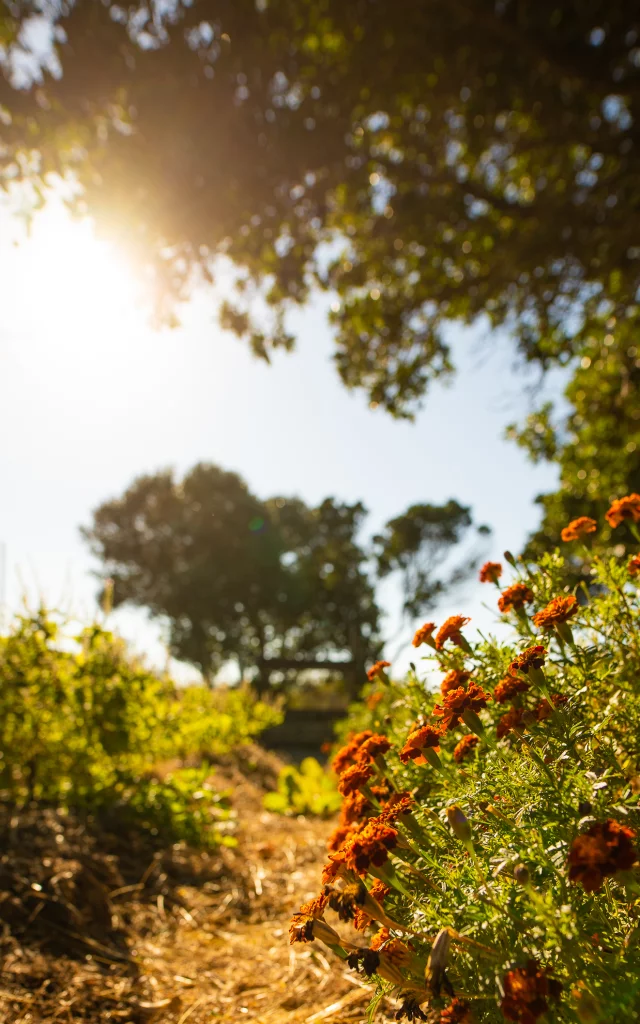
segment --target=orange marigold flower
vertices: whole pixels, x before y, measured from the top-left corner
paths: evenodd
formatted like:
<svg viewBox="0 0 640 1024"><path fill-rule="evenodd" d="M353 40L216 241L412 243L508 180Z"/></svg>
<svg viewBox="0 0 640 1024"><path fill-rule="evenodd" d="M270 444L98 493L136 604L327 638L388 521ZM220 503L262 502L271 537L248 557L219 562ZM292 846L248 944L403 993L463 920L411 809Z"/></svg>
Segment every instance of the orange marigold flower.
<svg viewBox="0 0 640 1024"><path fill-rule="evenodd" d="M356 761L358 756L361 745L367 739L374 735L371 729L349 736L346 745L339 750L332 761L332 768L337 775L341 774L345 769Z"/></svg>
<svg viewBox="0 0 640 1024"><path fill-rule="evenodd" d="M396 846L398 834L397 830L378 818L373 818L368 821L362 830L353 835L346 845L343 852L347 866L361 875L365 875L371 865L380 866L387 860L389 852Z"/></svg>
<svg viewBox="0 0 640 1024"><path fill-rule="evenodd" d="M564 623L578 611L578 605L576 597L573 594L565 597L560 596L552 599L545 608L538 612L533 617L533 621L535 625L542 629L549 630L555 625Z"/></svg>
<svg viewBox="0 0 640 1024"><path fill-rule="evenodd" d="M580 539L596 531L597 527L596 521L586 516L582 516L570 522L561 532L561 537L562 541L567 542Z"/></svg>
<svg viewBox="0 0 640 1024"><path fill-rule="evenodd" d="M522 651L509 666L509 673L514 675L520 672L526 674L532 669L537 670L543 667L547 651L542 645L534 645Z"/></svg>
<svg viewBox="0 0 640 1024"><path fill-rule="evenodd" d="M494 699L497 703L502 704L516 696L517 694L525 692L529 689L529 683L523 680L513 676L507 676L498 682L494 690Z"/></svg>
<svg viewBox="0 0 640 1024"><path fill-rule="evenodd" d="M503 980L504 997L500 1008L506 1019L524 1024L534 1024L548 1009L548 997L558 999L563 986L541 969L536 961L532 959L523 967L517 967L507 973Z"/></svg>
<svg viewBox="0 0 640 1024"><path fill-rule="evenodd" d="M552 706L546 698L539 702L534 711L538 722L542 722L552 716ZM554 708L557 708L567 703L569 697L559 694L554 694L550 697Z"/></svg>
<svg viewBox="0 0 640 1024"><path fill-rule="evenodd" d="M339 824L336 828L330 835L327 841L327 850L331 853L338 851L343 847L347 839L350 837L357 827L352 824Z"/></svg>
<svg viewBox="0 0 640 1024"><path fill-rule="evenodd" d="M384 669L390 667L391 663L384 660L376 662L367 672L367 677L369 681L373 681L377 678L382 675Z"/></svg>
<svg viewBox="0 0 640 1024"><path fill-rule="evenodd" d="M355 822L365 817L371 808L371 804L365 795L358 790L344 797L341 812L341 823L345 825Z"/></svg>
<svg viewBox="0 0 640 1024"><path fill-rule="evenodd" d="M436 650L442 650L447 640L451 640L454 645L461 647L465 642L461 632L462 627L471 621L470 617L466 617L461 615L455 615L448 618L439 629L435 641Z"/></svg>
<svg viewBox="0 0 640 1024"><path fill-rule="evenodd" d="M488 582L497 583L503 571L501 563L497 562L487 561L480 570L479 575L480 582L484 583Z"/></svg>
<svg viewBox="0 0 640 1024"><path fill-rule="evenodd" d="M369 891L370 895L379 903L382 904L384 900L391 892L391 888L379 879L375 879Z"/></svg>
<svg viewBox="0 0 640 1024"><path fill-rule="evenodd" d="M346 856L344 848L330 854L328 861L323 867L322 876L321 875L323 884L327 884L335 880L344 870L346 866Z"/></svg>
<svg viewBox="0 0 640 1024"><path fill-rule="evenodd" d="M499 740L512 731L524 731L523 717L524 713L521 708L512 707L509 711L498 720L496 728L496 735Z"/></svg>
<svg viewBox="0 0 640 1024"><path fill-rule="evenodd" d="M457 998L453 998L452 1002L444 1009L440 1012L439 1024L469 1024L473 1020L469 1005L464 1001Z"/></svg>
<svg viewBox="0 0 640 1024"><path fill-rule="evenodd" d="M633 576L640 574L640 554L632 557L627 566L627 570L630 575Z"/></svg>
<svg viewBox="0 0 640 1024"><path fill-rule="evenodd" d="M616 528L624 519L631 519L635 522L640 521L640 495L636 493L635 493L613 501L610 508L605 515L606 520L612 528Z"/></svg>
<svg viewBox="0 0 640 1024"><path fill-rule="evenodd" d="M487 705L487 701L491 700L491 695L476 684L471 682L467 690L461 687L448 693L444 696L442 705L434 705L433 714L442 718L442 732L453 730L458 725L466 710L470 710L476 713Z"/></svg>
<svg viewBox="0 0 640 1024"><path fill-rule="evenodd" d="M432 634L436 627L436 624L432 622L427 622L416 631L412 642L413 646L417 648L423 644L428 643L432 640Z"/></svg>
<svg viewBox="0 0 640 1024"><path fill-rule="evenodd" d="M358 757L358 763L364 763L373 760L378 756L384 755L391 747L391 743L385 736L378 734L374 734L367 739L361 745Z"/></svg>
<svg viewBox="0 0 640 1024"><path fill-rule="evenodd" d="M581 883L587 892L594 892L602 886L605 877L614 875L618 871L629 870L635 862L636 852L633 841L637 835L634 830L608 818L605 822L592 825L586 832L574 838L570 850L568 860L570 881Z"/></svg>
<svg viewBox="0 0 640 1024"><path fill-rule="evenodd" d="M528 586L522 583L515 583L503 591L498 601L499 610L503 613L507 613L511 609L518 610L523 608L525 604L531 603L534 599L534 595Z"/></svg>
<svg viewBox="0 0 640 1024"><path fill-rule="evenodd" d="M370 694L366 701L367 706L370 710L374 710L375 708L383 698L383 693L378 691Z"/></svg>
<svg viewBox="0 0 640 1024"><path fill-rule="evenodd" d="M394 825L400 817L410 813L415 802L413 797L408 792L394 794L379 815L379 820L383 821L389 824Z"/></svg>
<svg viewBox="0 0 640 1024"><path fill-rule="evenodd" d="M370 764L355 764L345 770L340 776L338 782L338 790L344 797L362 788L373 775L374 771Z"/></svg>
<svg viewBox="0 0 640 1024"><path fill-rule="evenodd" d="M463 737L456 745L453 751L453 758L456 763L460 763L470 756L479 742L479 738L473 734L468 734Z"/></svg>
<svg viewBox="0 0 640 1024"><path fill-rule="evenodd" d="M411 955L410 946L398 939L392 937L388 928L383 926L373 938L370 943L370 949L380 952L384 952L385 955L390 961L398 966L404 966L409 962Z"/></svg>
<svg viewBox="0 0 640 1024"><path fill-rule="evenodd" d="M466 684L470 678L471 673L463 670L453 669L449 670L440 684L441 694L443 695Z"/></svg>
<svg viewBox="0 0 640 1024"><path fill-rule="evenodd" d="M299 911L292 916L289 931L290 943L313 941L313 922L322 918L322 917L329 898L323 893L301 906Z"/></svg>
<svg viewBox="0 0 640 1024"><path fill-rule="evenodd" d="M326 907L328 899L327 895L323 893L322 893L303 904L300 908L300 913L309 915L315 918L318 918L322 916Z"/></svg>
<svg viewBox="0 0 640 1024"><path fill-rule="evenodd" d="M404 746L399 753L400 760L405 764L410 760L420 763L426 763L422 753L423 749L430 747L439 747L441 736L441 730L428 725L420 727L414 727L410 733L406 741Z"/></svg>

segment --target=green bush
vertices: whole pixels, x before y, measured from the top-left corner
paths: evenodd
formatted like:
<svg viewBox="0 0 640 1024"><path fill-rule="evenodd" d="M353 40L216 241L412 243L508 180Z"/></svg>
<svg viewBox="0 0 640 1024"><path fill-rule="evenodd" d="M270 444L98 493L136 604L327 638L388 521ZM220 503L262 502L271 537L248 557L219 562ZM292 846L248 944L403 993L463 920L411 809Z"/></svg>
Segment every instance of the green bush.
<svg viewBox="0 0 640 1024"><path fill-rule="evenodd" d="M303 759L299 770L292 766L285 766L279 774L276 792L266 794L263 801L265 809L281 814L307 814L325 817L334 814L340 808L341 798L335 786L335 780L315 758L310 757Z"/></svg>
<svg viewBox="0 0 640 1024"><path fill-rule="evenodd" d="M394 991L401 1000L397 1019L451 1022L623 1022L640 1019L640 813L640 557L620 562L589 555L587 527L561 553L547 554L536 568L512 561L517 577L498 597L505 639L468 640L465 617L453 616L437 631L432 623L419 630L414 643L426 654L425 673L413 669L404 682L391 681L383 666L350 720L351 735L334 759L343 800L340 826L331 837L321 892L293 917L291 941L324 940L341 959L377 983L378 993ZM627 498L617 525L640 522L640 496ZM351 920L363 936L355 943L339 922ZM579 583L585 559L589 560L591 583ZM485 566L485 580L502 570Z"/></svg>
<svg viewBox="0 0 640 1024"><path fill-rule="evenodd" d="M225 814L225 802L207 786L208 766L197 769L180 767L181 760L221 754L245 742L281 719L278 709L256 700L249 690L211 691L202 686L177 687L169 678L156 675L128 653L122 640L95 624L68 642L53 617L44 612L20 618L8 635L0 638L0 798L14 806L33 800L99 813L117 809L122 820L134 821L168 838L207 843L217 840L213 824Z"/></svg>

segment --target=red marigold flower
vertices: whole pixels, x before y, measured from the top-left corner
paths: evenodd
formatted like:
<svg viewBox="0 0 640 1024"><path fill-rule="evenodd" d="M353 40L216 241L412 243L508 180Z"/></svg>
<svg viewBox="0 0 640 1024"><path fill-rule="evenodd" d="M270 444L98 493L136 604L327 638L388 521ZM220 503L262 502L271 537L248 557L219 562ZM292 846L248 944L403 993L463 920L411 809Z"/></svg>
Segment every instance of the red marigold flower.
<svg viewBox="0 0 640 1024"><path fill-rule="evenodd" d="M475 683L471 682L466 690L461 687L448 693L444 696L442 705L434 705L433 714L442 718L442 732L453 730L458 725L466 710L470 710L476 713L487 705L487 701L491 700L491 695Z"/></svg>
<svg viewBox="0 0 640 1024"><path fill-rule="evenodd" d="M332 761L332 768L336 774L340 775L343 771L357 760L360 748L364 741L374 735L371 730L367 730L348 737L346 745L339 750Z"/></svg>
<svg viewBox="0 0 640 1024"><path fill-rule="evenodd" d="M426 643L432 642L432 634L436 627L436 624L432 622L427 622L416 631L412 643L416 648Z"/></svg>
<svg viewBox="0 0 640 1024"><path fill-rule="evenodd" d="M523 717L524 713L521 708L512 707L508 712L499 719L496 728L496 735L499 740L512 731L524 731Z"/></svg>
<svg viewBox="0 0 640 1024"><path fill-rule="evenodd" d="M497 703L502 704L516 696L517 694L525 692L529 689L529 683L523 680L513 676L507 676L498 682L494 690L494 699Z"/></svg>
<svg viewBox="0 0 640 1024"><path fill-rule="evenodd" d="M459 670L454 668L447 672L440 685L441 693L443 696L452 690L464 686L471 677L471 673L463 670Z"/></svg>
<svg viewBox="0 0 640 1024"><path fill-rule="evenodd" d="M541 722L551 717L553 711L552 706L546 698L539 702L534 711L538 722ZM567 703L569 697L559 694L554 694L550 697L554 708L557 708Z"/></svg>
<svg viewBox="0 0 640 1024"><path fill-rule="evenodd" d="M359 791L355 791L344 797L341 810L341 823L347 825L360 820L367 815L371 808L371 804L365 795Z"/></svg>
<svg viewBox="0 0 640 1024"><path fill-rule="evenodd" d="M467 1003L455 997L449 1005L440 1012L439 1024L471 1024L472 1019L471 1009Z"/></svg>
<svg viewBox="0 0 640 1024"><path fill-rule="evenodd" d="M372 818L365 825L362 830L353 835L345 846L343 852L347 866L361 875L365 875L371 865L380 867L387 860L389 851L396 846L398 834L397 830L378 818Z"/></svg>
<svg viewBox="0 0 640 1024"><path fill-rule="evenodd" d="M451 640L453 644L460 647L464 646L465 642L460 631L462 627L471 621L470 617L466 617L461 615L455 615L448 618L439 629L435 641L436 650L442 650L447 640Z"/></svg>
<svg viewBox="0 0 640 1024"><path fill-rule="evenodd" d="M534 624L540 628L547 630L551 629L555 625L564 623L578 611L578 605L576 597L573 594L565 597L560 596L552 599L545 608L538 612L533 617Z"/></svg>
<svg viewBox="0 0 640 1024"><path fill-rule="evenodd" d="M455 763L460 763L470 756L480 740L474 733L466 735L458 742L453 751L453 756Z"/></svg>
<svg viewBox="0 0 640 1024"><path fill-rule="evenodd" d="M340 776L338 782L338 790L344 796L359 790L373 776L374 771L370 764L355 764L345 770Z"/></svg>
<svg viewBox="0 0 640 1024"><path fill-rule="evenodd" d="M422 753L423 749L430 747L438 748L440 743L441 735L441 730L428 725L420 727L414 727L410 733L406 741L404 746L399 753L400 759L405 765L410 759L417 763L426 763Z"/></svg>
<svg viewBox="0 0 640 1024"><path fill-rule="evenodd" d="M480 582L484 583L488 582L497 583L503 571L501 563L497 562L488 561L480 568L479 577Z"/></svg>
<svg viewBox="0 0 640 1024"><path fill-rule="evenodd" d="M390 667L391 663L387 661L382 660L377 662L367 671L367 677L369 681L373 681L382 674L384 669Z"/></svg>
<svg viewBox="0 0 640 1024"><path fill-rule="evenodd" d="M628 564L627 568L629 575L634 576L640 574L640 555L636 555L631 558Z"/></svg>
<svg viewBox="0 0 640 1024"><path fill-rule="evenodd" d="M506 1019L524 1024L534 1024L548 1009L548 997L558 999L562 989L561 983L549 977L548 973L540 968L537 962L532 959L523 967L517 967L507 973L503 980L504 997L501 1003L501 1011Z"/></svg>
<svg viewBox="0 0 640 1024"><path fill-rule="evenodd" d="M341 849L357 827L353 824L339 824L336 828L330 835L327 841L327 848L328 852L333 853Z"/></svg>
<svg viewBox="0 0 640 1024"><path fill-rule="evenodd" d="M388 824L395 825L398 819L404 815L410 813L414 804L414 798L407 792L394 794L379 815L379 820L386 822Z"/></svg>
<svg viewBox="0 0 640 1024"><path fill-rule="evenodd" d="M586 832L573 839L568 858L570 881L581 883L587 892L594 892L602 886L605 877L614 875L618 871L628 871L636 860L636 851L633 841L637 835L634 830L608 818L605 822L593 824Z"/></svg>
<svg viewBox="0 0 640 1024"><path fill-rule="evenodd" d="M596 531L597 527L596 521L586 516L582 516L570 522L561 532L561 537L562 541L567 542L580 539Z"/></svg>
<svg viewBox="0 0 640 1024"><path fill-rule="evenodd" d="M606 520L612 528L616 528L624 519L631 519L635 522L640 521L640 495L636 493L635 493L613 501L610 508L605 515Z"/></svg>
<svg viewBox="0 0 640 1024"><path fill-rule="evenodd" d="M362 743L358 756L358 762L363 763L374 760L378 756L384 755L391 747L391 743L385 736L378 734L374 734Z"/></svg>
<svg viewBox="0 0 640 1024"><path fill-rule="evenodd" d="M509 666L509 673L514 675L520 672L527 674L531 669L537 670L543 667L547 651L542 645L535 645L525 649L513 660Z"/></svg>
<svg viewBox="0 0 640 1024"><path fill-rule="evenodd" d="M507 613L511 609L518 610L523 608L525 604L531 603L534 599L534 595L528 586L522 583L515 583L503 591L498 601L499 610L503 613Z"/></svg>
<svg viewBox="0 0 640 1024"><path fill-rule="evenodd" d="M398 966L405 966L409 961L411 957L411 949L407 944L398 939L392 937L388 928L382 927L370 942L370 949L380 952L384 952L385 955L390 961Z"/></svg>

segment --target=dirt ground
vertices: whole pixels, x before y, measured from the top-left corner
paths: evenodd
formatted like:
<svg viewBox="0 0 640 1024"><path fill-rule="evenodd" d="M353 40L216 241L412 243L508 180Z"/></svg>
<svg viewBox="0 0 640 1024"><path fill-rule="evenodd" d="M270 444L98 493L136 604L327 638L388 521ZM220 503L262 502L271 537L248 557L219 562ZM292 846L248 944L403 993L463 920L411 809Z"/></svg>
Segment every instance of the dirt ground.
<svg viewBox="0 0 640 1024"><path fill-rule="evenodd" d="M287 932L289 915L305 900L316 893L330 822L304 818L286 818L264 812L262 805L263 785L228 764L215 773L216 784L231 787L238 817L236 849L221 848L210 854L194 854L179 846L166 850L153 849L147 840L92 828L60 813L33 809L4 822L5 841L0 852L0 1020L5 1024L64 1024L120 1022L124 1024L193 1024L251 1021L267 1024L339 1024L364 1021L371 992L319 942L290 947ZM267 774L278 766L265 754ZM384 1021L382 1006L377 1021Z"/></svg>

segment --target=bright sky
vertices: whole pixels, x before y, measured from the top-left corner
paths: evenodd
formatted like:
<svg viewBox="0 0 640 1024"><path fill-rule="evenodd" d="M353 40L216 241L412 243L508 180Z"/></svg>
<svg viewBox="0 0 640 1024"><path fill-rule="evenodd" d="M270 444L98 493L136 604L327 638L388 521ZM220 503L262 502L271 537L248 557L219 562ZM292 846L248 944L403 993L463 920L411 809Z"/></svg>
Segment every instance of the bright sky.
<svg viewBox="0 0 640 1024"><path fill-rule="evenodd" d="M501 438L506 424L527 414L522 376L513 374L514 348L506 341L460 330L454 337L459 373L452 387L434 386L415 424L393 421L385 412L369 410L364 394L346 392L331 365L331 339L321 299L294 319L299 342L296 354L278 356L270 367L253 360L245 346L216 327L211 297L200 293L184 311L181 328L154 333L137 303L131 274L113 251L95 239L90 224L72 223L58 207L39 215L30 239L17 244L22 224L0 209L0 401L1 471L0 540L6 547L6 603L14 612L25 595L32 604L41 598L85 620L95 609L91 559L77 531L100 501L120 494L136 475L171 466L183 471L202 459L239 472L258 495L298 495L312 503L330 495L349 500L362 499L371 511L371 531L413 502L455 499L473 506L477 523L486 522L495 529L489 555L498 558L506 547L517 552L540 516L532 501L537 493L554 488L555 469L530 466L521 450ZM118 612L115 619L121 632L157 664L165 663L158 630L139 612ZM481 603L495 604L495 590L472 583L464 595L438 609L437 617L463 611L486 630L496 619ZM385 589L389 636L397 632L395 592ZM407 662L412 632L406 625Z"/></svg>

